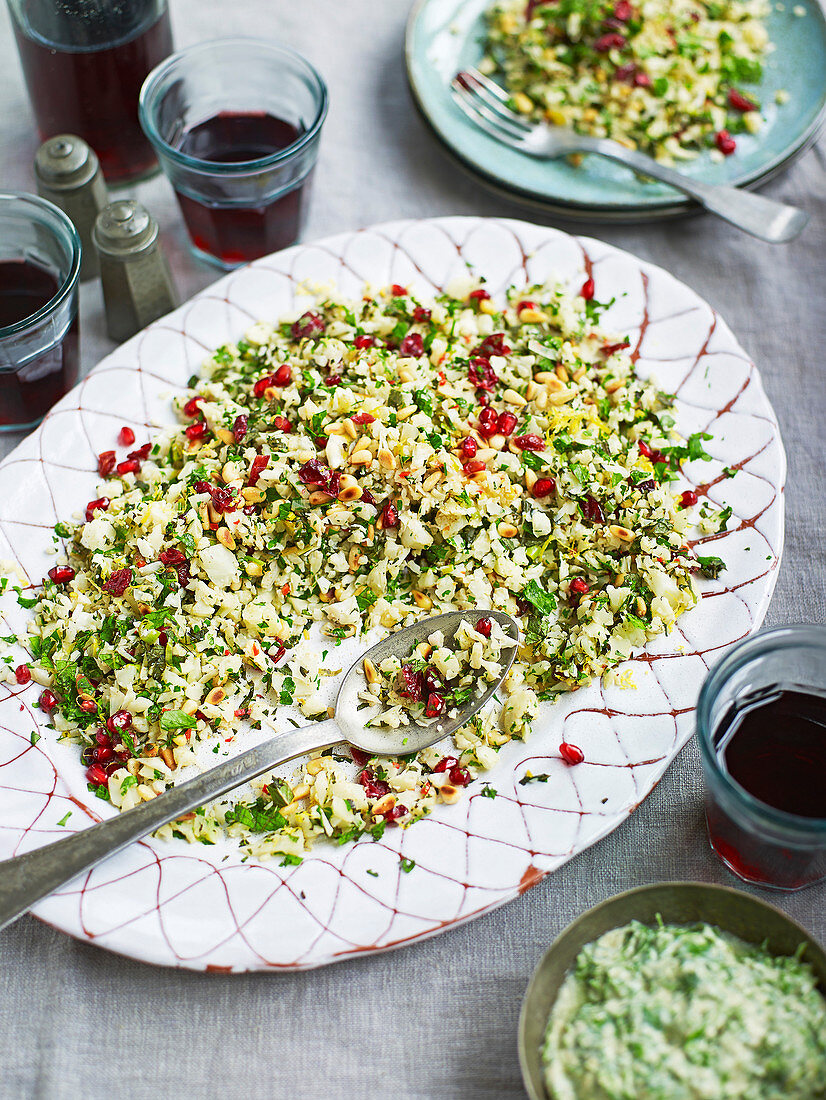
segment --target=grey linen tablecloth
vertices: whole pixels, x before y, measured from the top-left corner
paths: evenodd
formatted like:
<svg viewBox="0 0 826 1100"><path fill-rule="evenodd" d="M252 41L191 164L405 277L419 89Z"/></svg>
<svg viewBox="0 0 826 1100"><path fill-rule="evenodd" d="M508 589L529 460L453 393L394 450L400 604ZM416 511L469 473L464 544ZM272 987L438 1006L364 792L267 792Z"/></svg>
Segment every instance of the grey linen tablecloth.
<svg viewBox="0 0 826 1100"><path fill-rule="evenodd" d="M734 883L707 848L701 805L702 788L698 753L690 743L651 796L621 828L516 901L455 931L399 951L300 974L213 976L148 967L75 941L28 917L0 935L0 1095L4 1098L265 1098L369 1097L430 1098L516 1097L522 1095L514 1041L519 1004L530 973L550 939L586 908L619 891L650 882L681 879ZM789 459L786 550L768 624L824 620L824 467L826 284L824 276L826 184L823 140L765 192L806 209L813 219L800 241L773 249L709 217L638 227L577 226L670 270L717 307L757 363L780 421ZM176 43L182 46L230 32L269 36L295 47L315 62L329 83L331 103L304 240L395 218L458 214L534 217L458 172L422 123L407 91L402 56L407 0L300 0L171 0ZM0 18L0 188L34 190L30 165L37 141L4 6ZM216 272L190 258L174 199L164 178L155 178L135 191L157 216L183 298L212 282ZM105 335L99 287L95 282L81 291L83 365L87 370L113 347ZM770 898L826 941L826 887Z"/></svg>

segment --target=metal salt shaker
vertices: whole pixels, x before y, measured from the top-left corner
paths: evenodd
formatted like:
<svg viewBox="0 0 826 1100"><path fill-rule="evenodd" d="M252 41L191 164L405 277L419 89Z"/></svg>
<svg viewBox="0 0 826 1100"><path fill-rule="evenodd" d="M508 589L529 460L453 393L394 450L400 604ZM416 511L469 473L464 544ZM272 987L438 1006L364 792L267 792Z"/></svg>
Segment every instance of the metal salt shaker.
<svg viewBox="0 0 826 1100"><path fill-rule="evenodd" d="M92 230L98 213L108 202L107 188L95 153L81 138L71 134L61 134L49 139L42 144L36 153L34 165L38 194L62 209L74 223L80 238L82 248L80 278L85 281L99 274L98 257L92 243Z"/></svg>
<svg viewBox="0 0 826 1100"><path fill-rule="evenodd" d="M160 246L158 223L138 201L120 200L110 204L97 216L92 236L99 256L108 333L114 341L126 340L152 321L168 312L179 303L167 260Z"/></svg>

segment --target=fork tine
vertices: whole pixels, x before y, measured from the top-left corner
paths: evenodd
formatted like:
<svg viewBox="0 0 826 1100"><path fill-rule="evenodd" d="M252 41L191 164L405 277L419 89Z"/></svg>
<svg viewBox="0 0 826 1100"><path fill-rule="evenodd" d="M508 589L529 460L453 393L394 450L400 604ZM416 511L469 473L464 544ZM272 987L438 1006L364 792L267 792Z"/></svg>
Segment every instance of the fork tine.
<svg viewBox="0 0 826 1100"><path fill-rule="evenodd" d="M515 126L489 107L475 92L456 77L450 84L454 99L472 121L499 139L521 148L527 132L522 128Z"/></svg>
<svg viewBox="0 0 826 1100"><path fill-rule="evenodd" d="M471 68L458 73L456 79L469 91L474 93L481 99L499 116L501 121L508 123L517 128L521 133L528 134L534 126L507 106L509 98L501 88L476 70Z"/></svg>

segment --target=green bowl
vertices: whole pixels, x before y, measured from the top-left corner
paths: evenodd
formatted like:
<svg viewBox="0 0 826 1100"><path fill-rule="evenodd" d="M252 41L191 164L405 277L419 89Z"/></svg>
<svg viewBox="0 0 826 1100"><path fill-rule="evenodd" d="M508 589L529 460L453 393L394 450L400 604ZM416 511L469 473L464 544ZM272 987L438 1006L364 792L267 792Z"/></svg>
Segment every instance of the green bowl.
<svg viewBox="0 0 826 1100"><path fill-rule="evenodd" d="M686 882L671 882L645 886L615 896L587 911L562 932L543 956L531 979L523 1000L518 1029L519 1058L524 1085L531 1100L547 1100L540 1050L549 1016L561 986L581 949L612 929L624 926L634 919L652 925L659 914L666 923L688 924L700 921L716 926L749 943L764 945L774 955L793 955L803 942L806 946L803 956L818 977L820 990L826 997L826 953L807 931L775 907L741 891L724 886Z"/></svg>

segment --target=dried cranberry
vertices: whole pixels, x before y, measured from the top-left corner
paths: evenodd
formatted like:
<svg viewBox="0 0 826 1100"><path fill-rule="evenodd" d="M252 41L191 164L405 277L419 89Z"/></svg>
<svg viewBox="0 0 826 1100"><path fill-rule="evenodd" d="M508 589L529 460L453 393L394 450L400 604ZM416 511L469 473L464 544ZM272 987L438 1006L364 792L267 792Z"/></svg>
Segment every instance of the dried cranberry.
<svg viewBox="0 0 826 1100"><path fill-rule="evenodd" d="M479 412L478 427L478 432L485 438L489 438L496 434L496 430L498 418L496 412L489 407L485 407Z"/></svg>
<svg viewBox="0 0 826 1100"><path fill-rule="evenodd" d="M382 815L387 822L391 823L406 815L409 811L403 804L397 803L386 810Z"/></svg>
<svg viewBox="0 0 826 1100"><path fill-rule="evenodd" d="M166 566L174 567L184 563L188 560L183 552L177 548L170 548L159 553L159 560Z"/></svg>
<svg viewBox="0 0 826 1100"><path fill-rule="evenodd" d="M255 486L257 483L263 470L269 465L269 456L261 455L256 455L252 462L247 482L249 486Z"/></svg>
<svg viewBox="0 0 826 1100"><path fill-rule="evenodd" d="M310 338L320 336L324 331L325 327L325 323L322 317L311 311L307 311L292 325L291 332L294 339Z"/></svg>
<svg viewBox="0 0 826 1100"><path fill-rule="evenodd" d="M462 767L457 764L449 769L449 779L455 786L464 787L468 785L471 781L471 776L467 769Z"/></svg>
<svg viewBox="0 0 826 1100"><path fill-rule="evenodd" d="M431 310L420 306L418 306L414 309L413 316L414 321L418 323L425 323L430 322L432 315Z"/></svg>
<svg viewBox="0 0 826 1100"><path fill-rule="evenodd" d="M197 421L185 427L184 434L191 440L197 440L206 436L209 430L207 423L204 421Z"/></svg>
<svg viewBox="0 0 826 1100"><path fill-rule="evenodd" d="M681 495L681 505L683 509L696 505L698 498L697 493L692 490L685 490Z"/></svg>
<svg viewBox="0 0 826 1100"><path fill-rule="evenodd" d="M132 428L127 426L123 426L120 431L118 437L118 442L123 446L131 446L135 441L135 434Z"/></svg>
<svg viewBox="0 0 826 1100"><path fill-rule="evenodd" d="M635 483L629 478L629 483L640 492L648 493L656 488L656 483L654 479L648 479Z"/></svg>
<svg viewBox="0 0 826 1100"><path fill-rule="evenodd" d="M636 87L650 87L652 84L652 78L645 72L639 71L634 75L633 82Z"/></svg>
<svg viewBox="0 0 826 1100"><path fill-rule="evenodd" d="M240 444L243 439L246 435L248 430L248 417L244 414L239 414L236 418L233 424L233 439L236 444Z"/></svg>
<svg viewBox="0 0 826 1100"><path fill-rule="evenodd" d="M95 786L105 785L107 782L107 775L103 768L98 764L94 764L86 770L86 777L89 783Z"/></svg>
<svg viewBox="0 0 826 1100"><path fill-rule="evenodd" d="M518 302L516 308L517 314L521 313L524 309L535 309L535 303L531 300L522 300Z"/></svg>
<svg viewBox="0 0 826 1100"><path fill-rule="evenodd" d="M201 396L195 396L186 403L183 409L184 415L190 418L193 418L201 414L199 406L205 401L205 398Z"/></svg>
<svg viewBox="0 0 826 1100"><path fill-rule="evenodd" d="M425 716L430 717L436 717L443 713L445 705L444 698L438 694L433 692L428 695L425 710Z"/></svg>
<svg viewBox="0 0 826 1100"><path fill-rule="evenodd" d="M275 386L282 388L288 385L292 379L292 371L289 365L284 364L274 373L272 381Z"/></svg>
<svg viewBox="0 0 826 1100"><path fill-rule="evenodd" d="M742 112L752 111L756 109L756 105L735 89L731 88L728 93L728 102L731 107L736 110Z"/></svg>
<svg viewBox="0 0 826 1100"><path fill-rule="evenodd" d="M353 415L351 419L354 424L361 425L366 425L375 422L375 416L365 412L360 412Z"/></svg>
<svg viewBox="0 0 826 1100"><path fill-rule="evenodd" d="M516 437L513 441L514 445L521 450L534 451L541 451L545 449L545 442L542 436L534 433L529 434Z"/></svg>
<svg viewBox="0 0 826 1100"><path fill-rule="evenodd" d="M364 787L365 793L369 799L377 799L389 793L390 789L389 785L384 781L376 779L372 769L366 768L357 776L357 781Z"/></svg>
<svg viewBox="0 0 826 1100"><path fill-rule="evenodd" d="M365 488L362 492L360 500L372 506L377 507L377 503L374 497L370 491Z"/></svg>
<svg viewBox="0 0 826 1100"><path fill-rule="evenodd" d="M106 511L111 503L109 497L101 497L89 502L86 507L85 516L87 522L90 522L93 518L95 510Z"/></svg>
<svg viewBox="0 0 826 1100"><path fill-rule="evenodd" d="M631 62L618 67L613 74L613 79L618 82L634 84L637 73L637 66L635 62Z"/></svg>
<svg viewBox="0 0 826 1100"><path fill-rule="evenodd" d="M385 504L381 514L383 528L394 528L399 525L399 517L397 508L388 500Z"/></svg>
<svg viewBox="0 0 826 1100"><path fill-rule="evenodd" d="M57 707L58 703L56 696L49 689L45 689L39 697L38 703L40 708L45 712L50 713Z"/></svg>
<svg viewBox="0 0 826 1100"><path fill-rule="evenodd" d="M406 287L399 284L392 284L390 288L393 297L405 297L408 292Z"/></svg>
<svg viewBox="0 0 826 1100"><path fill-rule="evenodd" d="M441 693L444 686L441 678L437 670L432 667L428 667L424 672L422 678L423 694L427 696L433 693Z"/></svg>
<svg viewBox="0 0 826 1100"><path fill-rule="evenodd" d="M277 430L284 432L286 434L290 434L292 431L292 425L286 418L280 415L276 415L273 420L273 427ZM326 446L326 439L325 441L324 440Z"/></svg>
<svg viewBox="0 0 826 1100"><path fill-rule="evenodd" d="M555 491L556 485L555 480L551 478L539 478L534 484L531 491L534 499L543 499L550 495Z"/></svg>
<svg viewBox="0 0 826 1100"><path fill-rule="evenodd" d="M350 752L354 762L362 766L366 765L370 758L370 754L359 749L354 746L350 746Z"/></svg>
<svg viewBox="0 0 826 1100"><path fill-rule="evenodd" d="M209 494L211 491L211 486L209 482L205 480L199 480L194 483L193 487L196 493L201 494L205 493Z"/></svg>
<svg viewBox="0 0 826 1100"><path fill-rule="evenodd" d="M405 698L417 701L421 700L422 696L423 681L422 674L414 669L412 665L404 664L400 670L397 688L398 694Z"/></svg>
<svg viewBox="0 0 826 1100"><path fill-rule="evenodd" d="M566 742L562 742L559 747L560 755L567 765L575 765L583 762L585 758L582 750L576 745Z"/></svg>
<svg viewBox="0 0 826 1100"><path fill-rule="evenodd" d="M114 469L116 462L116 452L112 450L103 452L98 455L98 472L100 477L104 478L109 476Z"/></svg>
<svg viewBox="0 0 826 1100"><path fill-rule="evenodd" d="M621 22L626 22L632 17L633 11L631 4L626 0L619 0L614 6L614 17Z"/></svg>
<svg viewBox="0 0 826 1100"><path fill-rule="evenodd" d="M179 584L182 587L186 587L190 579L189 564L188 562L175 567L175 569Z"/></svg>
<svg viewBox="0 0 826 1100"><path fill-rule="evenodd" d="M580 501L580 505L584 518L590 522L595 523L605 523L605 517L604 512L600 504L593 496L589 494L584 499Z"/></svg>
<svg viewBox="0 0 826 1100"><path fill-rule="evenodd" d="M731 136L728 131L724 129L716 133L715 138L715 143L718 150L725 156L730 156L736 151L736 141Z"/></svg>
<svg viewBox="0 0 826 1100"><path fill-rule="evenodd" d="M333 471L330 475L326 490L331 496L337 497L341 490L341 473L337 471Z"/></svg>
<svg viewBox="0 0 826 1100"><path fill-rule="evenodd" d="M234 511L237 507L237 503L231 490L220 486L214 486L210 488L213 507L220 513L226 513Z"/></svg>
<svg viewBox="0 0 826 1100"><path fill-rule="evenodd" d="M464 474L468 477L472 477L476 474L481 472L487 468L485 462L479 459L473 459L464 464L463 469Z"/></svg>
<svg viewBox="0 0 826 1100"><path fill-rule="evenodd" d="M511 352L511 348L504 343L505 333L493 333L482 340L482 342L470 353L474 356L490 357L494 355L499 356L508 356Z"/></svg>
<svg viewBox="0 0 826 1100"><path fill-rule="evenodd" d="M432 770L435 773L443 773L458 765L458 759L451 756L445 756L438 762Z"/></svg>
<svg viewBox="0 0 826 1100"><path fill-rule="evenodd" d="M533 609L533 605L528 601L521 597L516 597L515 600L517 607L517 611L520 616L532 613Z"/></svg>
<svg viewBox="0 0 826 1100"><path fill-rule="evenodd" d="M471 358L468 374L468 379L477 389L481 389L487 391L492 391L499 380L495 372L491 366L489 358L479 356Z"/></svg>
<svg viewBox="0 0 826 1100"><path fill-rule="evenodd" d="M496 434L507 436L511 435L516 427L518 420L514 414L506 411L499 414L496 424Z"/></svg>
<svg viewBox="0 0 826 1100"><path fill-rule="evenodd" d="M272 387L273 383L273 374L269 374L256 381L253 387L253 395L256 397L261 397L265 394L266 390Z"/></svg>
<svg viewBox="0 0 826 1100"><path fill-rule="evenodd" d="M569 590L571 597L577 599L589 592L589 585L584 579L579 577L573 579L570 583Z"/></svg>
<svg viewBox="0 0 826 1100"><path fill-rule="evenodd" d="M48 571L48 576L55 584L66 584L74 578L75 572L70 566L55 566Z"/></svg>
<svg viewBox="0 0 826 1100"><path fill-rule="evenodd" d="M468 437L463 440L460 448L462 457L466 460L474 458L478 450L478 445L476 441L473 437Z"/></svg>
<svg viewBox="0 0 826 1100"><path fill-rule="evenodd" d="M595 286L594 279L589 276L583 284L580 290L580 296L587 301L593 299L595 292Z"/></svg>
<svg viewBox="0 0 826 1100"><path fill-rule="evenodd" d="M133 572L130 567L126 567L114 572L111 576L101 587L109 593L116 596L122 596L132 582Z"/></svg>
<svg viewBox="0 0 826 1100"><path fill-rule="evenodd" d="M355 337L353 342L355 347L360 350L369 348L375 346L375 338L371 335L364 334ZM331 375L327 380L327 385L338 385L341 380L341 375ZM337 381L331 381L334 377Z"/></svg>
<svg viewBox="0 0 826 1100"><path fill-rule="evenodd" d="M492 630L492 620L486 616L477 621L475 628L478 633L482 634L485 638L490 638Z"/></svg>
<svg viewBox="0 0 826 1100"><path fill-rule="evenodd" d="M399 355L405 357L413 357L417 358L423 356L425 352L422 335L418 333L408 333L402 340L399 346Z"/></svg>
<svg viewBox="0 0 826 1100"><path fill-rule="evenodd" d="M168 635L166 631L162 630L159 632L158 641L161 646L166 647L168 643Z"/></svg>
<svg viewBox="0 0 826 1100"><path fill-rule="evenodd" d="M330 470L317 459L310 459L299 468L298 472L298 477L301 482L307 485L324 486L328 484L330 476Z"/></svg>
<svg viewBox="0 0 826 1100"><path fill-rule="evenodd" d="M613 32L603 35L595 41L593 47L596 52L601 53L605 53L615 49L622 49L626 44L626 38L621 34Z"/></svg>
<svg viewBox="0 0 826 1100"><path fill-rule="evenodd" d="M15 670L15 677L18 684L22 686L28 684L31 680L31 673L29 669L25 664L20 664Z"/></svg>

